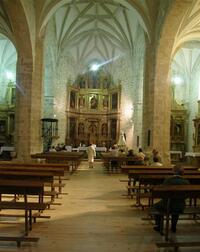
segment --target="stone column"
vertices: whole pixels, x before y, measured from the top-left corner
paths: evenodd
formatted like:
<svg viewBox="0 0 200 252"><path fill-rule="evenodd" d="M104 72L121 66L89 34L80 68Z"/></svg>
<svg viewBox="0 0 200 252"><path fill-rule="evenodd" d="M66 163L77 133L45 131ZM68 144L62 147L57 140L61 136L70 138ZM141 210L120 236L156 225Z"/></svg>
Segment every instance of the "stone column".
<svg viewBox="0 0 200 252"><path fill-rule="evenodd" d="M38 38L36 42L35 52L35 56L33 72L32 90L31 95L31 137L31 142L30 153L42 152L43 146L43 140L41 136L41 123L43 103L43 96L44 92L43 83L43 75L44 77L43 68L43 38Z"/></svg>
<svg viewBox="0 0 200 252"><path fill-rule="evenodd" d="M154 43L150 43L148 39L146 37L146 47L145 60L144 79L144 83L143 104L143 129L142 142L142 146L145 150L149 150L152 149L153 143L153 137L152 139L153 133L152 135L153 131L154 109L154 88L155 68L155 50ZM148 144L148 132L150 132L150 141Z"/></svg>
<svg viewBox="0 0 200 252"><path fill-rule="evenodd" d="M41 114L42 80L42 59L43 61L42 52L42 40L37 40L36 43L34 38L38 38L34 32L35 30L35 22L31 23L29 18L30 24L31 24L29 28L27 17L25 13L25 10L22 5L21 1L16 0L8 1L2 1L12 27L14 43L16 47L18 55L17 67L16 94L16 112L15 135L15 143L17 154L17 159L21 161L29 161L31 152L40 151L41 141L39 134ZM36 18L37 21L40 18Z"/></svg>
<svg viewBox="0 0 200 252"><path fill-rule="evenodd" d="M160 37L159 42L154 45L149 44L147 48L147 53L146 76L144 98L144 102L145 106L144 111L144 133L149 129L151 132L151 142L149 147L153 148L157 148L160 152L163 158L163 163L167 165L170 163L170 158L169 154L170 148L170 124L171 102L169 74L170 64L177 45L178 45L178 41L176 41L177 35L180 30L180 25L187 10L190 7L191 1L177 0L173 2L171 7L166 17L162 28L162 32ZM144 135L144 139L146 142L147 138L146 133Z"/></svg>
<svg viewBox="0 0 200 252"><path fill-rule="evenodd" d="M144 109L143 118L144 116L143 125L143 145L146 150L152 151L155 147L161 154L163 163L167 165L170 163L169 150L170 152L170 112L171 114L170 86L168 82L169 62L169 57L167 58L168 62L165 62L164 56L157 61L155 61L156 55L155 49L156 47L154 43L148 43L146 51L146 62L144 90ZM159 62L157 66L155 62Z"/></svg>
<svg viewBox="0 0 200 252"><path fill-rule="evenodd" d="M17 159L21 161L23 161L27 160L30 155L30 142L31 122L30 118L31 112L31 95L32 73L32 60L25 57L21 55L18 55L17 72L16 100L15 131L15 143L17 154Z"/></svg>

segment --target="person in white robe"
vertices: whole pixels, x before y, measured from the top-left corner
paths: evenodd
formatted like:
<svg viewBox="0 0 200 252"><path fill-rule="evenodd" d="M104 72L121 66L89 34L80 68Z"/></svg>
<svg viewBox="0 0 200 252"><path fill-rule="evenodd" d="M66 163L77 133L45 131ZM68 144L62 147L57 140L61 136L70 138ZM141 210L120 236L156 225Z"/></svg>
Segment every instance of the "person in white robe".
<svg viewBox="0 0 200 252"><path fill-rule="evenodd" d="M89 168L93 168L94 160L95 156L96 158L96 153L95 146L91 143L87 148L87 152L88 158Z"/></svg>

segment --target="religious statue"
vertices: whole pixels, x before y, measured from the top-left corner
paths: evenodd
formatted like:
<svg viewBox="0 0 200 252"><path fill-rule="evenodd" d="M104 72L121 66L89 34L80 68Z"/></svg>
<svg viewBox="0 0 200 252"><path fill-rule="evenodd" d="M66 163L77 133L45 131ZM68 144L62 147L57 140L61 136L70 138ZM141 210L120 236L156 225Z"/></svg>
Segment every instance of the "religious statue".
<svg viewBox="0 0 200 252"><path fill-rule="evenodd" d="M200 145L200 125L198 125L198 130L197 134L198 132L197 139L197 145Z"/></svg>
<svg viewBox="0 0 200 252"><path fill-rule="evenodd" d="M84 77L81 77L79 83L79 87L81 88L85 88L86 84L85 86L85 81Z"/></svg>
<svg viewBox="0 0 200 252"><path fill-rule="evenodd" d="M89 127L89 131L94 135L98 134L97 133L97 125L96 127L95 123L92 122Z"/></svg>
<svg viewBox="0 0 200 252"><path fill-rule="evenodd" d="M71 90L70 97L70 106L71 108L75 108L75 107L76 93L72 91Z"/></svg>
<svg viewBox="0 0 200 252"><path fill-rule="evenodd" d="M79 107L84 107L85 105L85 99L83 95L82 94L79 98Z"/></svg>
<svg viewBox="0 0 200 252"><path fill-rule="evenodd" d="M112 109L117 109L118 105L118 93L114 93L113 95L112 93Z"/></svg>
<svg viewBox="0 0 200 252"><path fill-rule="evenodd" d="M84 135L84 124L83 123L79 123L78 128L78 135L84 136L82 135Z"/></svg>
<svg viewBox="0 0 200 252"><path fill-rule="evenodd" d="M102 136L107 136L108 132L108 125L105 123L102 124L101 132Z"/></svg>
<svg viewBox="0 0 200 252"><path fill-rule="evenodd" d="M120 136L117 144L119 149L119 150L126 151L127 147L126 146L125 134L122 130L120 133Z"/></svg>
<svg viewBox="0 0 200 252"><path fill-rule="evenodd" d="M98 101L95 95L92 96L94 97L92 97L90 102L91 108L92 109L97 109L98 105Z"/></svg>
<svg viewBox="0 0 200 252"><path fill-rule="evenodd" d="M109 97L105 96L103 98L103 107L106 108L108 107L108 98Z"/></svg>

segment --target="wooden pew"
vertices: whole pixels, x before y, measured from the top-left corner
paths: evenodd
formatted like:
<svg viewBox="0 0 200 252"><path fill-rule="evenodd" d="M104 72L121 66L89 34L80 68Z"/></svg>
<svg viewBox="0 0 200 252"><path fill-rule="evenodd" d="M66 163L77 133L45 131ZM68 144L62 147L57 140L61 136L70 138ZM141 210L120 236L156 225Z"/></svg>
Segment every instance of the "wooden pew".
<svg viewBox="0 0 200 252"><path fill-rule="evenodd" d="M167 207L168 205L166 212L161 213L166 216L165 233L165 241L163 242L158 242L156 245L159 247L173 247L176 249L180 247L180 246L184 247L188 246L186 247L200 246L200 242L177 242L169 241L169 230L170 210L169 208L170 204L170 200L172 197L172 195L176 195L176 198L180 197L189 198L199 198L200 196L200 185L157 185L152 188L152 202L154 198L158 198L167 199ZM200 209L198 209L198 210L200 214Z"/></svg>
<svg viewBox="0 0 200 252"><path fill-rule="evenodd" d="M140 175L138 178L139 184L136 195L137 202L137 206L143 206L141 202L141 198L145 196L147 198L151 196L150 195L149 193L145 195L141 192L145 188L151 189L152 187L153 186L162 184L165 179L166 179L166 175L159 175L153 174L155 175L150 175L146 174L148 175ZM195 174L189 175L191 174L185 174L183 177L191 182L189 183L192 184L200 184L200 174L196 175ZM150 197L149 199L149 207L151 203L150 202Z"/></svg>
<svg viewBox="0 0 200 252"><path fill-rule="evenodd" d="M143 207L140 201L141 197L141 189L145 189L144 188L147 185L161 184L167 176L172 175L174 174L172 170L164 169L151 169L145 170L143 169L139 170L135 169L137 170L130 170L128 174L128 179L127 194L128 196L132 196L131 192L134 190L136 191L136 206L141 206ZM194 175L193 177L191 176L189 177L191 181L191 183L198 183L200 182L198 178L199 175L200 177L200 171L198 170L189 169L185 170L185 176ZM139 185L135 187L135 185L137 181ZM148 194L143 196L148 196ZM141 186L144 185L146 185L145 186Z"/></svg>
<svg viewBox="0 0 200 252"><path fill-rule="evenodd" d="M114 156L112 153L106 152L108 153L101 153L101 158L104 163L105 168L107 168L108 172L113 172L112 169L112 161L116 161L118 163L118 167L120 170L121 166L126 165L126 163L129 161L137 161L136 157L127 157L126 154L120 154L119 152L118 156Z"/></svg>
<svg viewBox="0 0 200 252"><path fill-rule="evenodd" d="M23 210L25 213L25 236L21 237L6 237L0 236L0 240L3 241L16 241L18 246L20 246L21 242L24 241L30 241L35 242L40 238L36 238L24 237L28 235L28 231L32 229L32 211L35 210L43 210L47 207L47 203L37 202L28 202L28 196L31 195L36 195L40 198L43 196L44 192L44 183L40 181L33 181L27 180L29 181L23 180L24 181L18 180L13 180L15 179L10 180L6 179L0 179L0 194L18 194L23 195L23 202L9 201L0 201L0 209L12 209Z"/></svg>
<svg viewBox="0 0 200 252"><path fill-rule="evenodd" d="M162 170L167 170L169 171L173 169L173 166L160 166L162 167L157 166L153 166L139 165L122 165L121 168L122 173L129 173L129 171L134 170L134 171L136 170L140 171L157 170L155 171ZM198 167L194 167L186 166L182 168L184 168L184 170L198 170Z"/></svg>
<svg viewBox="0 0 200 252"><path fill-rule="evenodd" d="M66 165L60 164L57 165L53 164L48 164L22 163L1 162L0 162L0 171L14 171L22 173L23 172L31 172L38 173L38 176L43 173L48 172L52 173L49 175L52 176L58 176L59 182L58 180L58 185L54 184L54 185L52 184L53 187L58 186L59 192L60 193L62 193L62 189L63 185L62 181L62 177L64 177L64 173Z"/></svg>
<svg viewBox="0 0 200 252"><path fill-rule="evenodd" d="M48 163L64 163L71 167L71 172L73 172L76 170L77 170L79 164L80 164L83 154L82 152L65 152L59 151L61 152L57 152L39 153L33 154L32 153L31 158L36 159L43 159Z"/></svg>
<svg viewBox="0 0 200 252"><path fill-rule="evenodd" d="M144 169L140 169L142 170L130 170L128 173L128 178L130 181L133 180L138 180L138 178L142 175L160 175L167 176L172 175L175 173L171 170L165 169L164 170L158 169L159 170L154 169L150 169L146 170ZM187 175L200 175L200 171L198 170L193 170L187 169L189 170L185 170L184 174Z"/></svg>

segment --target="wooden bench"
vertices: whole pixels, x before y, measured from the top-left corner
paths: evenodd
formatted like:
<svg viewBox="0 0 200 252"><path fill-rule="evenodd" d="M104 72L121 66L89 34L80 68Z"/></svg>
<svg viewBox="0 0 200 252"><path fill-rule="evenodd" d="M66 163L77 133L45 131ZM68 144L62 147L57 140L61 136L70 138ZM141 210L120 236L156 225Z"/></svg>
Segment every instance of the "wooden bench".
<svg viewBox="0 0 200 252"><path fill-rule="evenodd" d="M151 190L151 187L155 185L159 185L163 183L163 181L168 177L164 174L142 174L137 176L138 185L137 186L133 185L128 186L127 189L129 193L129 195L132 199L132 191L135 190L136 192L136 206L140 206L144 209L145 205L142 204L141 199L142 198L146 197L148 199L148 203L147 207L151 205L150 198L149 198L151 194L148 193L144 194L143 195L143 190ZM198 174L191 174L193 175L187 174L189 175L184 175L184 178L190 181L190 184L200 184L200 175ZM130 184L130 181L127 183Z"/></svg>
<svg viewBox="0 0 200 252"><path fill-rule="evenodd" d="M107 168L108 172L111 173L116 169L120 171L121 171L121 167L127 163L129 161L133 161L137 159L134 157L128 157L124 154L120 154L120 152L118 156L114 156L113 154L108 152L109 153L101 153L101 158L104 164L104 167ZM114 169L112 166L112 162L116 162L116 166Z"/></svg>
<svg viewBox="0 0 200 252"><path fill-rule="evenodd" d="M36 217L37 216L33 217L32 211L42 211L46 209L48 205L48 203L30 202L25 202L7 201L1 201L0 204L0 210L4 209L15 210L22 210L27 211L29 212L24 215L25 219L25 235L28 235L28 230L32 230L32 226L33 218L35 219ZM14 215L13 216L14 218Z"/></svg>
<svg viewBox="0 0 200 252"><path fill-rule="evenodd" d="M131 196L131 186L133 186L134 187L137 181L139 184L139 186L143 184L144 185L150 185L161 184L164 180L167 177L173 174L172 170L164 169L165 170L159 169L147 169L149 170L143 169L139 170L135 169L137 170L130 170L128 173L128 185L127 189L128 189L127 195L130 196ZM191 183L196 184L200 183L200 171L188 168L189 169L185 170L185 174L184 177L190 180ZM141 190L137 191L140 192L140 191Z"/></svg>
<svg viewBox="0 0 200 252"><path fill-rule="evenodd" d="M180 247L200 247L200 243L199 241L197 242L198 241L194 242L176 242L170 241L172 242L156 242L156 246L159 248L168 248L173 247L175 252L178 252Z"/></svg>
<svg viewBox="0 0 200 252"><path fill-rule="evenodd" d="M167 210L159 214L164 214L166 219L165 228L165 242L160 242L156 244L160 247L173 247L177 249L182 246L185 247L189 247L198 246L200 245L199 241L197 242L177 242L169 241L169 229L170 211L169 206L170 208L170 201L172 197L172 195L176 195L176 198L181 197L187 198L191 198L200 197L200 185L157 185L152 188L152 199L156 197L157 198L167 199ZM197 214L199 212L199 208L195 209Z"/></svg>
<svg viewBox="0 0 200 252"><path fill-rule="evenodd" d="M64 163L68 165L71 169L71 171L72 173L77 170L79 164L80 164L83 154L82 152L68 152L60 151L58 152L38 153L34 154L31 155L31 158L36 159L44 159L47 163L51 163L62 164Z"/></svg>
<svg viewBox="0 0 200 252"><path fill-rule="evenodd" d="M44 190L44 183L40 181L23 180L16 180L12 179L8 180L4 179L0 179L0 194L18 194L23 195L23 202L11 201L0 201L0 209L8 209L23 210L25 214L24 213L25 221L25 226L24 235L27 236L30 229L31 231L32 227L32 220L33 216L31 211L36 210L38 211L43 210L47 207L47 203L37 202L28 202L28 196L31 195L38 195L39 197L43 196ZM11 237L7 236L9 237L0 237L0 240L8 241L9 240L16 241L18 246L20 246L21 241L34 241L32 242L38 241L39 238L26 239L26 237Z"/></svg>
<svg viewBox="0 0 200 252"><path fill-rule="evenodd" d="M12 162L0 162L0 171L6 170L6 171L10 170L15 171L24 171L42 172L52 172L55 178L56 175L58 178L58 182L57 186L54 182L54 186L58 187L59 193L62 193L62 188L63 186L62 179L63 181L62 177L64 177L64 172L68 169L66 164L56 164L38 163L32 163Z"/></svg>
<svg viewBox="0 0 200 252"><path fill-rule="evenodd" d="M137 171L135 170L142 171L154 170L157 171L159 170L164 171L162 170L168 171L172 171L173 167L174 166L155 166L139 165L123 165L122 164L121 169L123 173L127 173L132 170ZM183 167L185 171L188 170L198 170L198 167L186 166Z"/></svg>
<svg viewBox="0 0 200 252"><path fill-rule="evenodd" d="M17 247L20 247L21 246L21 242L38 242L39 238L35 237L23 237L25 236L20 237L16 236L12 236L8 237L0 236L0 241L13 241L17 243Z"/></svg>

